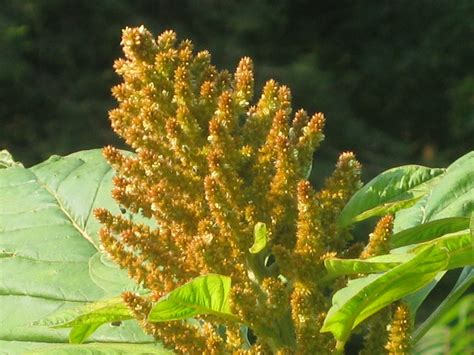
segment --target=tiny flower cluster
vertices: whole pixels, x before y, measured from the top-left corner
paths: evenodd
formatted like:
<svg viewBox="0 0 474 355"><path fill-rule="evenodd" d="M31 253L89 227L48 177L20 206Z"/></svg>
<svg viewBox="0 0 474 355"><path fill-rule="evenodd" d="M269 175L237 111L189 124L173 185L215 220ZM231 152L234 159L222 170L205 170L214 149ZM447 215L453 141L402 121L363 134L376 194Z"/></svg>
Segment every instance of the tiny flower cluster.
<svg viewBox="0 0 474 355"><path fill-rule="evenodd" d="M292 113L290 89L271 80L265 84L260 98L253 105L254 87L253 64L249 58L242 58L233 74L215 69L207 50L194 54L191 41L178 42L173 31L164 32L156 39L144 27L124 29L122 43L125 57L116 61L115 69L124 81L113 89L113 94L120 105L109 113L113 129L133 148L134 154L124 153L113 147L106 147L103 154L115 170L113 197L128 210L156 221L157 228L134 222L99 208L94 213L103 225L100 235L106 252L139 283L153 292L149 298L127 293L122 296L146 331L160 339L165 345L181 353L263 353L267 352L304 354L329 352L334 345L331 336L319 332L330 303L331 284L321 281L325 273L323 262L327 255L344 255L349 247L350 235L337 227L336 219L344 205L360 185L360 165L352 153L341 153L334 171L319 192L306 180L315 152L323 138L324 116L320 112L311 116L302 109ZM208 273L216 273L232 277L231 310L256 336L257 341L245 350L246 339L236 324L209 316L199 317L199 328L185 321L150 323L146 317L152 302L196 277ZM260 222L268 226L267 246L262 254L250 254L254 226Z"/></svg>

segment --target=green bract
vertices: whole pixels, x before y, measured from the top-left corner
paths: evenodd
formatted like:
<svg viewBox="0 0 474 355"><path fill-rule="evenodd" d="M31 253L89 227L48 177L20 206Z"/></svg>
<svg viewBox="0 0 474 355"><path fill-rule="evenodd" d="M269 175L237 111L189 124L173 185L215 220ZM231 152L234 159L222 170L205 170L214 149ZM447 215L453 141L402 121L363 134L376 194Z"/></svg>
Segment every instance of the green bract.
<svg viewBox="0 0 474 355"><path fill-rule="evenodd" d="M249 248L250 253L255 254L259 253L261 251L266 247L267 243L267 229L265 223L259 222L255 225L254 230L254 243L250 249Z"/></svg>

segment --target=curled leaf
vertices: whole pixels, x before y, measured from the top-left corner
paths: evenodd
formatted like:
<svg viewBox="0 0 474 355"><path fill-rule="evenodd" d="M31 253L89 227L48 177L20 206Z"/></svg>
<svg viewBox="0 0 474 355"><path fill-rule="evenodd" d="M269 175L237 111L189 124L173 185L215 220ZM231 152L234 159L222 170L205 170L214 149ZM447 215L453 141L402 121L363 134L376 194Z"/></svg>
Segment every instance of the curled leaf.
<svg viewBox="0 0 474 355"><path fill-rule="evenodd" d="M254 228L254 242L251 248L249 248L250 253L255 254L259 253L261 251L266 247L267 243L267 231L266 224L261 222L257 222Z"/></svg>

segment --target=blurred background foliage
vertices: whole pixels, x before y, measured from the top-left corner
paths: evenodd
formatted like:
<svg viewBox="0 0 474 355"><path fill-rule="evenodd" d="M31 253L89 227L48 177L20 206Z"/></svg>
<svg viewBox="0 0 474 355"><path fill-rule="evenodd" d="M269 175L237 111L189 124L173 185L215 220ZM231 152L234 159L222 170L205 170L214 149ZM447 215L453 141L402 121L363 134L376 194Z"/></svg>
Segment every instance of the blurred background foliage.
<svg viewBox="0 0 474 355"><path fill-rule="evenodd" d="M120 39L122 27L143 24L157 35L167 28L176 30L180 38L191 38L198 49L209 49L218 67L233 70L241 56L251 56L255 62L258 93L265 80L272 78L289 85L293 93L295 108L303 107L311 112L322 111L328 117L327 138L320 155L320 169L314 169L316 175L324 175L333 164L339 151L353 149L365 166L366 178L388 167L412 162L430 165L446 165L473 147L474 125L474 77L472 67L474 2L470 0L324 1L280 0L235 1L215 0L188 1L172 0L112 0L90 1L50 0L3 0L0 16L0 147L11 151L15 158L30 166L54 154L64 154L83 149L119 143L109 127L107 111L115 105L109 90L118 80L112 69L113 60L121 56Z"/></svg>

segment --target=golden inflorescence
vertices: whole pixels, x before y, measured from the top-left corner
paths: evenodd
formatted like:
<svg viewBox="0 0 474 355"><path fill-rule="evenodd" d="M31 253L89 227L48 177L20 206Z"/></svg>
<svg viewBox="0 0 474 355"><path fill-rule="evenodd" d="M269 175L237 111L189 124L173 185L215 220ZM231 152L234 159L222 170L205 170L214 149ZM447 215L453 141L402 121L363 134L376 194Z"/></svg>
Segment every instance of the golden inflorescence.
<svg viewBox="0 0 474 355"><path fill-rule="evenodd" d="M410 313L409 309L407 305L403 303L399 303L396 307L393 313L392 321L388 327L389 339L385 347L389 355L405 355L410 354L411 346L411 338L412 322L410 317Z"/></svg>
<svg viewBox="0 0 474 355"><path fill-rule="evenodd" d="M174 32L166 31L156 39L144 27L124 29L122 43L125 57L116 61L115 69L124 81L112 90L120 106L109 113L112 127L136 153L126 154L111 146L104 148L104 155L116 171L114 198L129 211L155 220L158 227L137 223L99 208L94 212L104 226L100 234L105 251L138 282L153 292L149 299L125 292L124 299L146 330L174 350L183 353L264 353L271 350L276 353L329 353L334 345L331 336L319 332L330 303L331 284L321 281L325 273L322 260L329 255L345 255L349 246L350 234L337 228L336 219L344 205L360 185L360 165L351 152L342 153L333 172L320 191L315 191L307 179L315 150L323 139L324 116L320 112L310 116L303 109L292 114L290 89L272 80L267 82L256 104L252 104L254 92L253 63L248 57L240 61L234 74L216 69L207 50L194 54L192 43L186 40L178 43ZM245 340L236 324L203 315L200 328L181 321L151 323L145 318L151 303L195 277L215 272L232 278L231 306L233 313L256 334L257 341L245 351ZM263 257L248 253L253 241L253 228L257 222L265 222L268 232L267 256L275 259L271 266ZM218 335L218 324L226 326L226 337Z"/></svg>
<svg viewBox="0 0 474 355"><path fill-rule="evenodd" d="M389 253L390 247L389 243L389 239L392 234L394 218L393 215L386 215L379 220L373 232L369 234L369 242L362 252L360 256L361 259L366 259L372 257Z"/></svg>

